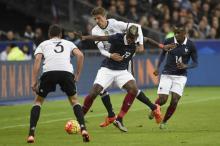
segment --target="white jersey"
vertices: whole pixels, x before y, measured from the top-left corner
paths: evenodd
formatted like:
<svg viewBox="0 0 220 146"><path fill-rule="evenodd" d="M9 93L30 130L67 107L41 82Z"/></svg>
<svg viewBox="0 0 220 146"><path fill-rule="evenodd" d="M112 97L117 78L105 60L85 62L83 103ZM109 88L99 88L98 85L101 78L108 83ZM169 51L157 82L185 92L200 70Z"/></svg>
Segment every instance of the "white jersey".
<svg viewBox="0 0 220 146"><path fill-rule="evenodd" d="M73 73L73 67L70 61L71 61L71 54L74 48L77 48L75 44L69 41L62 39L57 38L53 38L49 40L47 40L45 41L40 44L35 51L35 54L33 55L39 54L37 53L43 54L44 59L43 66L43 72L54 71L65 71Z"/></svg>
<svg viewBox="0 0 220 146"><path fill-rule="evenodd" d="M126 23L121 21L118 21L114 19L107 19L108 23L105 29L100 28L97 24L92 30L92 35L96 35L100 36L107 35L113 35L117 33L125 33L127 30L131 25L135 25L138 26L138 33L139 35L137 39L136 44L137 42L142 45L143 45L143 35L141 27L139 24L130 23ZM103 55L110 58L110 53L108 52L111 44L106 41L102 41L102 42L97 41L95 42L101 53Z"/></svg>

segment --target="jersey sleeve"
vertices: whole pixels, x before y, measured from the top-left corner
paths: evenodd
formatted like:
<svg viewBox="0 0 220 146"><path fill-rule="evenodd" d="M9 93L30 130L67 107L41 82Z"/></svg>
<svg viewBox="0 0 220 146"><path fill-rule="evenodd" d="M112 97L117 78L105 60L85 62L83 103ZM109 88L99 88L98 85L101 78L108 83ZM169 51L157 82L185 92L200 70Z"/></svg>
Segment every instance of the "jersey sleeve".
<svg viewBox="0 0 220 146"><path fill-rule="evenodd" d="M110 54L111 55L106 49L105 51L105 47L103 43L104 42L99 41L95 41L95 43L97 46L101 54L106 57L110 58ZM92 29L92 35L99 35L99 33L94 29Z"/></svg>
<svg viewBox="0 0 220 146"><path fill-rule="evenodd" d="M70 42L69 47L70 45L70 51L72 51L76 48L78 48L74 43Z"/></svg>
<svg viewBox="0 0 220 146"><path fill-rule="evenodd" d="M119 28L117 29L121 30L122 33L125 33L127 30L129 26L129 23L126 23L122 21L118 21L114 19L112 19L113 26Z"/></svg>
<svg viewBox="0 0 220 146"><path fill-rule="evenodd" d="M43 46L44 46L42 42L36 49L34 55L35 56L38 54L43 54Z"/></svg>
<svg viewBox="0 0 220 146"><path fill-rule="evenodd" d="M93 28L91 32L91 35L98 35L99 36L100 35L98 31L94 28ZM97 44L101 41L95 41L95 44Z"/></svg>

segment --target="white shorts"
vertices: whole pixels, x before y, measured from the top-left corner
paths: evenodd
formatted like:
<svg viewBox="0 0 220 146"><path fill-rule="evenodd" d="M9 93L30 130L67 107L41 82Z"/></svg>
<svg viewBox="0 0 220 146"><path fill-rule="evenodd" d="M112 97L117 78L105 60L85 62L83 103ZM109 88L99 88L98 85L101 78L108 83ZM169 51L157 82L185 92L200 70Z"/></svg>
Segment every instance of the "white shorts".
<svg viewBox="0 0 220 146"><path fill-rule="evenodd" d="M187 77L185 76L169 75L164 75L162 74L160 78L160 82L159 84L157 93L160 94L170 95L168 94L171 92L172 92L176 93L181 96L182 96L183 92L187 79Z"/></svg>
<svg viewBox="0 0 220 146"><path fill-rule="evenodd" d="M131 80L135 80L132 74L126 70L112 70L105 67L101 67L98 71L96 78L94 82L94 84L98 84L102 86L104 90L110 86L113 82L117 84L116 85L120 88L122 88L127 82Z"/></svg>

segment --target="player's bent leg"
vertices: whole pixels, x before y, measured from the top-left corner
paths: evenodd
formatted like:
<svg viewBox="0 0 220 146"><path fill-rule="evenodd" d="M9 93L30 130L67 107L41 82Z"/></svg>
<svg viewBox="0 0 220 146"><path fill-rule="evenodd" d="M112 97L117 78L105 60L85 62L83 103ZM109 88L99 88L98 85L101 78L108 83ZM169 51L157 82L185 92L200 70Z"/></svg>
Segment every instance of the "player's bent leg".
<svg viewBox="0 0 220 146"><path fill-rule="evenodd" d="M90 140L89 135L87 131L85 123L84 116L81 105L79 103L77 99L76 93L74 96L70 96L68 97L71 104L73 108L73 113L74 111L75 117L76 117L78 122L79 122L81 132L83 139L84 142L89 142Z"/></svg>
<svg viewBox="0 0 220 146"><path fill-rule="evenodd" d="M114 117L115 115L115 113L114 113L111 101L109 93L105 90L101 93L100 94L101 98L104 105L108 113L108 117Z"/></svg>
<svg viewBox="0 0 220 146"><path fill-rule="evenodd" d="M118 115L117 116L116 120L114 121L114 125L120 130L124 132L127 132L128 131L126 127L124 127L123 120L122 122L123 118L130 108L138 92L138 90L136 84L134 80L131 80L124 84L123 87L126 91L127 89L127 93L125 97L120 111Z"/></svg>
<svg viewBox="0 0 220 146"><path fill-rule="evenodd" d="M44 100L44 98L40 96L37 96L34 101L33 107L32 107L30 115L30 123L29 132L27 140L27 143L34 143L35 141L34 137L35 135L35 131L37 124L38 121L40 116L41 106L43 104Z"/></svg>
<svg viewBox="0 0 220 146"><path fill-rule="evenodd" d="M165 115L163 121L163 123L166 123L171 117L174 113L178 104L179 100L180 100L181 96L176 93L172 92L171 96L172 95L171 101L169 107L168 107Z"/></svg>
<svg viewBox="0 0 220 146"><path fill-rule="evenodd" d="M109 116L105 117L105 121L101 123L100 122L100 127L105 127L109 125L114 122L114 121L116 118L115 114L113 110L109 94L105 89L104 91L101 92L103 93L100 93L101 98L104 105L108 113L108 115Z"/></svg>
<svg viewBox="0 0 220 146"><path fill-rule="evenodd" d="M93 102L98 95L100 94L103 89L103 88L102 86L98 84L94 84L93 87L90 92L89 95L86 96L84 100L83 107L82 106L84 115L86 115L86 114L90 108L92 106Z"/></svg>

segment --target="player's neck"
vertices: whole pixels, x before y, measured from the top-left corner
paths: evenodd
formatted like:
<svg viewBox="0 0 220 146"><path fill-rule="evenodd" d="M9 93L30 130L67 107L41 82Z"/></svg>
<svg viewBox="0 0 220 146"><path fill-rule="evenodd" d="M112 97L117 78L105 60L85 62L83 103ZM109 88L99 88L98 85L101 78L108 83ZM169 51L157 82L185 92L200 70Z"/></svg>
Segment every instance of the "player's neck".
<svg viewBox="0 0 220 146"><path fill-rule="evenodd" d="M52 37L49 39L61 39L61 38L57 36L56 37Z"/></svg>
<svg viewBox="0 0 220 146"><path fill-rule="evenodd" d="M105 21L103 26L98 26L102 29L108 28L107 27L108 25L108 21L107 20Z"/></svg>

